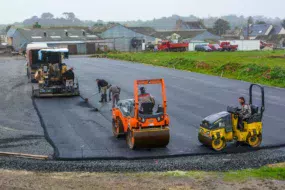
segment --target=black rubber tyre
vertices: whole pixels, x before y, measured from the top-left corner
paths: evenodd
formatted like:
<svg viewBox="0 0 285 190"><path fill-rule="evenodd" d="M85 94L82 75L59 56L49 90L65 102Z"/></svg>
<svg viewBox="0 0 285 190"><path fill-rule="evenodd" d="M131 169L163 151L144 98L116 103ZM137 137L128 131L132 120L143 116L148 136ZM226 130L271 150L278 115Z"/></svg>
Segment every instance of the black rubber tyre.
<svg viewBox="0 0 285 190"><path fill-rule="evenodd" d="M121 121L118 117L115 121L113 118L112 123L112 129L114 137L119 138L123 135L120 134L124 131L121 131L124 129L122 128L123 126Z"/></svg>
<svg viewBox="0 0 285 190"><path fill-rule="evenodd" d="M214 150L217 151L221 151L226 147L226 143L225 139L216 139L212 140L212 145L211 145Z"/></svg>
<svg viewBox="0 0 285 190"><path fill-rule="evenodd" d="M128 130L126 140L128 145L130 149L134 150L135 148L135 137L134 139L133 134L131 130L129 128Z"/></svg>
<svg viewBox="0 0 285 190"><path fill-rule="evenodd" d="M262 134L258 134L260 135L256 135L250 136L250 134L247 138L247 143L249 146L254 148L259 147L262 142Z"/></svg>

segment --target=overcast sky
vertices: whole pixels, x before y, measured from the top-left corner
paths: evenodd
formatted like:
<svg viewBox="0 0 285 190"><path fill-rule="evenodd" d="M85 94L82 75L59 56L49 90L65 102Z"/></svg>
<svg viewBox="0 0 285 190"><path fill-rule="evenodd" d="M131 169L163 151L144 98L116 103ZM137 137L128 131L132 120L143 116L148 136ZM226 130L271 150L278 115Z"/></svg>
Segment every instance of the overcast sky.
<svg viewBox="0 0 285 190"><path fill-rule="evenodd" d="M35 15L39 16L44 12L50 12L57 16L61 16L61 13L66 12L74 12L79 19L86 20L96 20L100 19L106 21L116 21L135 20L139 19L144 20L148 20L165 16L170 16L174 14L185 16L193 15L201 17L214 16L219 16L231 14L250 16L248 15L262 15L268 17L276 17L285 18L285 13L284 9L285 5L285 0L170 0L91 0L13 0L0 0L0 23L3 24L18 22Z"/></svg>

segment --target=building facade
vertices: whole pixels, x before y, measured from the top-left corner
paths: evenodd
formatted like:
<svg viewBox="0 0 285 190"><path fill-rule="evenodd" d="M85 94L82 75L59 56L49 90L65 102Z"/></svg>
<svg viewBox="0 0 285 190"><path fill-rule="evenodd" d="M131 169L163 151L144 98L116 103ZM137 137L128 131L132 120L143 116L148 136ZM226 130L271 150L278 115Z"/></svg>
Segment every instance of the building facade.
<svg viewBox="0 0 285 190"><path fill-rule="evenodd" d="M28 43L47 43L49 47L68 48L71 54L90 54L94 53L99 48L95 46L98 45L99 36L91 34L85 29L83 28L54 28L38 29L16 28L11 27L7 34L7 43L14 48L15 51L24 51Z"/></svg>
<svg viewBox="0 0 285 190"><path fill-rule="evenodd" d="M136 51L140 51L144 50L144 44L151 43L155 43L156 39L156 38L152 36L153 35L148 32L153 32L154 30L150 31L145 28L147 27L129 27L123 26L118 24L108 29L100 34L100 37L104 39L112 39L114 42L114 49L117 51L130 51L128 52Z"/></svg>

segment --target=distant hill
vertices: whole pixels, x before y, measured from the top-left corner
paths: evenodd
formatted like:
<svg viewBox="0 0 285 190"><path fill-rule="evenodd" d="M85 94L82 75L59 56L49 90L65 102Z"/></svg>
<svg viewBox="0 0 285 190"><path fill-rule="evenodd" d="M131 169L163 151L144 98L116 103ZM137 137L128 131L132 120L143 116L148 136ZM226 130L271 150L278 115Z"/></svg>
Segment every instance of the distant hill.
<svg viewBox="0 0 285 190"><path fill-rule="evenodd" d="M49 13L43 13L40 17L36 16L30 17L32 18L27 19L22 22L14 23L14 25L27 27L31 27L35 22L37 22L44 27L63 26L78 26L91 27L95 25L103 25L108 23L101 20L95 21L86 21L78 19L74 13L70 12L64 12L62 17L55 18L53 14ZM220 19L217 17L200 18L193 15L186 16L173 15L169 17L164 17L156 19L144 21L140 20L120 22L121 24L133 27L143 26L144 27L152 27L158 30L171 30L175 28L176 21L179 19L186 21L194 21L201 20L207 28L211 28L216 20ZM220 17L229 22L231 27L232 28L245 26L247 22L247 18L243 16L229 15L225 16ZM273 24L280 25L282 19L278 18L269 18L261 16L253 16L253 21L262 21Z"/></svg>
<svg viewBox="0 0 285 190"><path fill-rule="evenodd" d="M199 18L193 15L188 16L190 17L185 17L177 15L173 15L169 17L164 17L159 19L155 19L147 21L140 21L142 20L135 21L131 21L123 22L127 25L132 26L145 26L152 27L158 30L165 30L174 29L176 22L176 20L181 19L185 21L195 21L199 20L203 21L204 25L209 28L213 27L215 21L219 19L219 17L217 17ZM232 29L236 28L234 27L239 27L239 28L246 25L247 23L247 18L243 16L229 15L225 16L220 17L229 22ZM279 26L282 20L279 18L269 18L261 16L253 16L253 20L256 21L264 21L267 23L275 24Z"/></svg>

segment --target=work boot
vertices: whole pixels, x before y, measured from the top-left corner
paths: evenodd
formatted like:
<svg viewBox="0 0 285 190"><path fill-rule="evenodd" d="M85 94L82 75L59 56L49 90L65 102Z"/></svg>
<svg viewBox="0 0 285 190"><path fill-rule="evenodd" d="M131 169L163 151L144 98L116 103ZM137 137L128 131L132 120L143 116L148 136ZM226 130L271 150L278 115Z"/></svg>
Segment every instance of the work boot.
<svg viewBox="0 0 285 190"><path fill-rule="evenodd" d="M104 99L104 95L102 93L101 98L102 99L98 102L103 103Z"/></svg>
<svg viewBox="0 0 285 190"><path fill-rule="evenodd" d="M107 94L104 94L103 97L105 103L107 103Z"/></svg>

